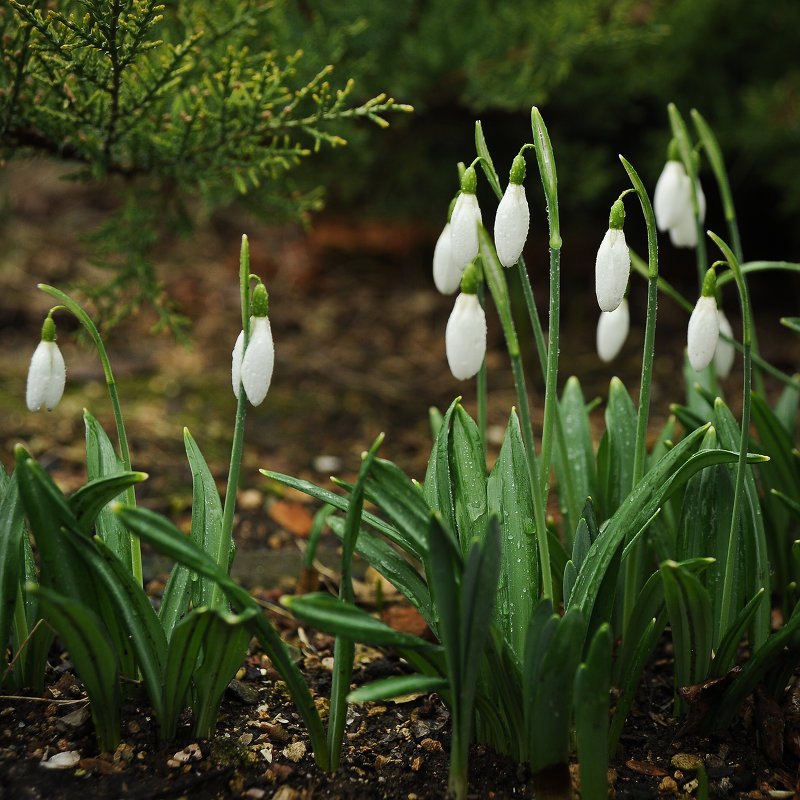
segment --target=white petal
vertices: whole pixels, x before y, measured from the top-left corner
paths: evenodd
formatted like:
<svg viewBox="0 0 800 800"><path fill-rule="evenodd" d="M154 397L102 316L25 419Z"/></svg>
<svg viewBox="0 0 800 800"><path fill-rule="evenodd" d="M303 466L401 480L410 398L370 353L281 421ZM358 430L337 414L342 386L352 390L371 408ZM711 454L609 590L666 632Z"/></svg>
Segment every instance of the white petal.
<svg viewBox="0 0 800 800"><path fill-rule="evenodd" d="M614 311L601 313L597 326L596 337L596 346L598 355L602 361L608 362L614 359L620 351L627 337L629 330L629 307L627 299L623 298L619 305Z"/></svg>
<svg viewBox="0 0 800 800"><path fill-rule="evenodd" d="M689 360L694 370L700 372L710 364L715 352L718 341L719 322L715 297L700 296L689 320L687 335L687 347Z"/></svg>
<svg viewBox="0 0 800 800"><path fill-rule="evenodd" d="M504 267L511 267L516 263L522 252L528 234L530 217L524 186L520 184L509 183L497 209L494 228L494 240L499 260Z"/></svg>
<svg viewBox="0 0 800 800"><path fill-rule="evenodd" d="M461 272L452 258L451 233L451 223L447 221L436 243L433 256L433 277L436 288L440 293L448 295L453 293L459 288L461 277Z"/></svg>
<svg viewBox="0 0 800 800"><path fill-rule="evenodd" d="M237 400L239 399L240 388L241 384L241 368L243 355L244 341L244 331L241 331L236 341L232 354L232 383L233 391Z"/></svg>
<svg viewBox="0 0 800 800"><path fill-rule="evenodd" d="M596 295L599 307L603 311L609 312L618 307L624 296L628 281L631 266L630 257L623 230L608 229L598 250L595 269Z"/></svg>
<svg viewBox="0 0 800 800"><path fill-rule="evenodd" d="M31 359L28 376L26 392L26 403L29 411L37 411L44 403L49 411L55 408L63 395L66 369L63 357L55 341L40 341Z"/></svg>
<svg viewBox="0 0 800 800"><path fill-rule="evenodd" d="M257 406L264 400L270 385L274 363L274 347L269 320L265 317L251 317L251 325L250 338L241 365L241 379L248 398L252 405Z"/></svg>
<svg viewBox="0 0 800 800"><path fill-rule="evenodd" d="M693 211L691 205L687 205L679 220L674 226L669 229L669 235L671 243L676 247L693 248L697 247L697 228Z"/></svg>
<svg viewBox="0 0 800 800"><path fill-rule="evenodd" d="M720 338L718 341L714 355L714 364L715 372L718 377L724 378L728 377L732 368L735 357L735 347L729 342ZM726 316L720 308L718 314L719 332L733 338L733 332L730 324Z"/></svg>
<svg viewBox="0 0 800 800"><path fill-rule="evenodd" d="M474 259L478 252L478 224L483 220L477 199L475 194L462 192L457 197L450 220L451 230L451 255L456 269L462 274L468 264Z"/></svg>
<svg viewBox="0 0 800 800"><path fill-rule="evenodd" d="M446 327L446 348L448 363L452 373L459 381L473 377L479 370L485 358L487 329L485 315L476 295L460 293L457 298Z"/></svg>
<svg viewBox="0 0 800 800"><path fill-rule="evenodd" d="M682 163L674 160L668 160L665 165L658 179L653 196L653 209L655 214L657 226L660 231L666 231L675 226L678 222L687 202L691 201L686 189L687 174Z"/></svg>

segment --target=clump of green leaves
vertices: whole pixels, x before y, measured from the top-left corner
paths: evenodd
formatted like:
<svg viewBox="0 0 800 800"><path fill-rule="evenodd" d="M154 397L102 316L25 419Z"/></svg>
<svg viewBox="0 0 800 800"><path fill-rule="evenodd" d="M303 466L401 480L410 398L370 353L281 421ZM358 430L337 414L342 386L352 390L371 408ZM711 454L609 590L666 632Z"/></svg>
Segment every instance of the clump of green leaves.
<svg viewBox="0 0 800 800"><path fill-rule="evenodd" d="M145 300L158 310L160 324L174 328L178 322L153 262L155 247L177 228L186 228L198 212L245 199L258 212L297 219L321 204L320 190L297 191L288 174L321 145L338 146L346 142L340 131L347 120L367 119L385 127L384 113L408 109L382 94L362 102L355 98L353 80L344 80L340 89L331 83L332 66L324 66L313 75L304 70L302 50L274 51L269 25L282 21L281 5L239 0L160 3L153 0L125 0L121 2L57 2L43 10L39 4L14 1L0 12L0 159L29 154L45 154L74 166L73 178L107 184L117 208L93 237L97 259L114 274L104 285L83 287L96 300L106 322L118 321Z"/></svg>

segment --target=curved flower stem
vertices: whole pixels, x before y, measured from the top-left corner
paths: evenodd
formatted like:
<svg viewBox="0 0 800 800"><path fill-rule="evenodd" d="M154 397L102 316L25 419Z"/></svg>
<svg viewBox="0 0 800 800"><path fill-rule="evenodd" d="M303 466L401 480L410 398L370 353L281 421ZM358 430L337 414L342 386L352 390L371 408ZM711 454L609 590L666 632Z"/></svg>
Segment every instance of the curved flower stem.
<svg viewBox="0 0 800 800"><path fill-rule="evenodd" d="M560 250L562 244L558 206L557 179L554 155L546 127L538 109L534 106L531 111L531 121L537 160L548 211L550 262L550 296L547 353L547 366L545 374L545 392L542 440L540 459L540 495L546 507L552 457L553 435L558 403L558 367L560 300Z"/></svg>
<svg viewBox="0 0 800 800"><path fill-rule="evenodd" d="M719 190L731 244L730 248L739 265L743 260L743 253L735 208L722 154L716 138L707 122L696 109L692 109L690 113L699 137L715 177ZM759 351L755 329L751 327L751 340L750 345L753 361L757 366L760 360L757 355ZM753 374L757 391L763 396L765 388L761 369L756 369Z"/></svg>
<svg viewBox="0 0 800 800"><path fill-rule="evenodd" d="M655 218L650 200L642 182L634 168L623 156L619 157L638 196L647 229L648 249L648 283L646 323L642 362L642 372L639 396L635 446L631 489L640 481L645 472L646 446L654 356L658 290L658 269L657 232ZM626 627L635 603L639 588L641 567L639 559L635 553L627 560L623 608L623 618Z"/></svg>
<svg viewBox="0 0 800 800"><path fill-rule="evenodd" d="M52 286L41 283L37 287L58 300L64 308L71 312L85 328L93 342L99 355L104 373L115 420L121 459L125 470L131 471L131 461L127 437L117 388L106 349L101 336L93 321L81 306L62 291ZM142 584L142 574L141 549L138 536L131 532L131 571L136 580ZM131 485L125 492L126 502L129 506L136 506L135 490Z"/></svg>
<svg viewBox="0 0 800 800"><path fill-rule="evenodd" d="M240 386L231 451L231 456L223 508L222 529L219 552L215 556L216 563L227 572L229 572L231 547L233 536L233 523L242 457L247 402L246 391ZM250 267L249 244L247 237L243 234L240 252L240 268L239 272L242 315L242 329L244 333L244 351L249 340L250 326ZM222 597L215 589L214 596L215 601L223 602Z"/></svg>
<svg viewBox="0 0 800 800"><path fill-rule="evenodd" d="M536 457L530 413L520 350L512 316L506 281L503 272L503 268L498 259L490 236L484 227L479 225L479 245L487 282L498 312L503 329L511 362L517 395L521 428L526 452L530 486L534 510L534 518L542 577L543 597L553 599L548 536L546 525L545 506L539 491L540 483L540 474Z"/></svg>
<svg viewBox="0 0 800 800"><path fill-rule="evenodd" d="M735 255L730 248L720 237L709 231L709 235L721 250L730 268L734 274L742 312L743 385L741 433L731 517L731 531L729 537L722 591L719 631L724 634L729 628L736 611L731 607L734 578L734 571L739 543L739 518L741 513L750 425L751 385L752 372L751 359L752 329L752 312L747 285Z"/></svg>

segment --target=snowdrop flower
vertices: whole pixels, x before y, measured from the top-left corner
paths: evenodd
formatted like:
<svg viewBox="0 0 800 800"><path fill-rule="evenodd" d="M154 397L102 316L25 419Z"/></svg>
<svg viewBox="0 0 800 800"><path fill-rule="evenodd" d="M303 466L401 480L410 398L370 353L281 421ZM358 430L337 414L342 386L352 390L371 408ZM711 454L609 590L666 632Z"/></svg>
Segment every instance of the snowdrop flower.
<svg viewBox="0 0 800 800"><path fill-rule="evenodd" d="M462 283L462 290L457 297L446 327L446 351L449 367L454 377L460 380L465 380L474 376L480 369L485 357L487 330L485 314L476 294L478 278L477 270L472 264L465 273Z"/></svg>
<svg viewBox="0 0 800 800"><path fill-rule="evenodd" d="M250 334L246 351L244 347L244 330L239 334L232 355L232 384L234 393L238 401L240 393L240 386L244 387L246 396L253 406L258 406L265 398L270 385L274 364L274 347L270 324L267 316L268 300L267 291L260 282L253 291L252 306L252 315L250 319Z"/></svg>
<svg viewBox="0 0 800 800"><path fill-rule="evenodd" d="M735 347L729 342L720 337L718 341L714 355L714 362L715 374L721 378L726 378L730 373L735 357ZM733 339L733 330L725 314L722 309L718 309L718 313L719 333L727 336Z"/></svg>
<svg viewBox="0 0 800 800"><path fill-rule="evenodd" d="M451 234L451 224L449 220L445 225L435 245L433 257L433 277L436 288L441 293L447 295L454 293L459 288L461 277L461 271L456 265L452 257Z"/></svg>
<svg viewBox="0 0 800 800"><path fill-rule="evenodd" d="M713 266L706 274L703 284L701 296L698 300L689 320L687 334L687 343L688 357L692 367L696 372L700 372L710 364L713 358L717 347L719 335L719 319L715 295L716 281Z"/></svg>
<svg viewBox="0 0 800 800"><path fill-rule="evenodd" d="M658 229L663 232L667 231L678 224L685 210L686 202L691 199L686 187L689 179L682 162L675 159L668 159L657 181L653 197L653 208Z"/></svg>
<svg viewBox="0 0 800 800"><path fill-rule="evenodd" d="M450 220L451 242L451 256L455 268L461 276L469 263L476 257L479 248L478 237L478 224L482 222L482 217L475 192L477 187L477 178L474 167L470 166L465 171L461 181L461 191L456 200Z"/></svg>
<svg viewBox="0 0 800 800"><path fill-rule="evenodd" d="M40 342L31 359L27 380L26 403L29 411L37 411L44 403L49 411L54 409L60 401L64 390L66 369L63 357L55 341L56 336L55 325L52 316L48 315L43 324Z"/></svg>
<svg viewBox="0 0 800 800"><path fill-rule="evenodd" d="M597 252L595 271L597 301L601 311L610 312L619 306L624 296L627 286L631 265L629 250L626 244L623 227L625 213L623 201L619 199L612 206L608 229Z"/></svg>
<svg viewBox="0 0 800 800"><path fill-rule="evenodd" d="M599 358L604 362L610 362L618 355L625 341L629 331L629 308L627 299L623 298L615 310L608 312L601 312L596 331L596 347Z"/></svg>
<svg viewBox="0 0 800 800"><path fill-rule="evenodd" d="M528 234L530 215L523 182L525 175L525 161L522 155L518 154L513 161L508 185L497 209L494 227L494 239L498 257L503 267L512 267L520 257Z"/></svg>
<svg viewBox="0 0 800 800"><path fill-rule="evenodd" d="M669 230L669 235L673 246L678 247L697 248L697 228L693 206L691 202L691 182L687 175L686 180L686 192L687 199L684 205L680 218ZM696 193L699 218L701 223L705 220L706 207L706 199L698 179Z"/></svg>

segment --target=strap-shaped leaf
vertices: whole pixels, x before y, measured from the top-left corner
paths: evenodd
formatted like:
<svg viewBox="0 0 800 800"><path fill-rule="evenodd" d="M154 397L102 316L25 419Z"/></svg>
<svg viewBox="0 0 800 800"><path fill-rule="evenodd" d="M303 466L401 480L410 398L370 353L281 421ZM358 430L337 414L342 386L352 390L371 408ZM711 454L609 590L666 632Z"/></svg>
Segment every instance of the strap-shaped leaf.
<svg viewBox="0 0 800 800"><path fill-rule="evenodd" d="M586 632L586 627L580 612L574 608L569 610L555 623L553 632L539 661L540 665L531 688L531 701L526 722L531 768L535 772L554 765L567 763L569 757L573 704L573 691L576 671L579 663Z"/></svg>
<svg viewBox="0 0 800 800"><path fill-rule="evenodd" d="M301 620L312 627L340 636L345 636L370 645L402 648L431 649L436 646L413 635L397 631L358 607L342 601L326 593L311 593L299 596L284 596L281 600L282 604Z"/></svg>
<svg viewBox="0 0 800 800"><path fill-rule="evenodd" d="M16 478L13 474L10 478L2 470L2 485L0 491L0 642L7 643L24 572L23 551L23 538L26 534L23 509ZM0 661L0 667L6 661L4 656Z"/></svg>
<svg viewBox="0 0 800 800"><path fill-rule="evenodd" d="M364 703L392 699L403 696L420 693L440 692L448 687L448 683L445 678L414 673L410 675L394 676L362 686L350 692L347 697L349 703Z"/></svg>
<svg viewBox="0 0 800 800"><path fill-rule="evenodd" d="M29 586L28 590L36 594L49 622L55 627L66 647L90 699L92 716L101 751L113 753L120 740L120 713L121 699L119 677L119 668L114 648L105 633L105 628L93 611L85 606L80 601L43 586Z"/></svg>
<svg viewBox="0 0 800 800"><path fill-rule="evenodd" d="M222 527L223 509L216 483L198 446L188 429L184 429L184 442L187 456L192 474L193 486L191 538L202 550L212 556L222 570L229 570L232 556L233 541L223 542ZM212 580L204 577L192 582L192 602L197 607L218 605L221 601L221 596L216 595L216 583Z"/></svg>
<svg viewBox="0 0 800 800"><path fill-rule="evenodd" d="M454 531L456 525L450 461L450 437L453 414L460 401L460 397L455 399L445 413L435 438L427 466L423 489L423 495L429 507L439 512L449 527Z"/></svg>
<svg viewBox="0 0 800 800"><path fill-rule="evenodd" d="M609 696L610 686L612 639L610 626L606 624L599 628L592 639L586 661L579 666L575 676L574 699L575 731L579 762L581 795L582 800L605 800L608 796L608 769Z"/></svg>
<svg viewBox="0 0 800 800"><path fill-rule="evenodd" d="M115 511L127 526L157 550L184 564L193 571L216 580L226 593L232 604L242 611L249 607L258 607L254 599L233 581L227 573L220 570L216 563L169 521L149 510L117 506ZM259 613L253 620L251 628L285 682L309 733L317 765L323 770L328 769L330 764L325 733L318 711L302 674L292 659L288 647L264 614Z"/></svg>
<svg viewBox="0 0 800 800"><path fill-rule="evenodd" d="M210 621L204 633L199 663L193 674L196 698L193 707L193 730L195 735L205 738L213 736L222 695L240 666L246 654L252 631L252 622L257 616L261 616L260 612L251 607L238 616L215 609L210 610Z"/></svg>
<svg viewBox="0 0 800 800"><path fill-rule="evenodd" d="M664 584L665 601L674 644L675 660L675 688L693 685L707 678L713 643L712 609L708 593L697 578L674 561L666 561L658 568Z"/></svg>
<svg viewBox="0 0 800 800"><path fill-rule="evenodd" d="M474 540L481 540L486 530L487 516L487 479L486 456L478 426L459 403L453 415L450 442L450 459L453 484L452 490L457 533L462 552L466 556Z"/></svg>
<svg viewBox="0 0 800 800"><path fill-rule="evenodd" d="M633 478L633 460L631 456L635 449L637 418L633 403L622 382L617 378L612 378L609 388L609 396L605 414L607 441L606 457L602 465L598 464L602 514L606 518L611 517L631 491Z"/></svg>
<svg viewBox="0 0 800 800"><path fill-rule="evenodd" d="M529 622L540 593L538 548L535 532L534 514L527 460L517 413L511 413L500 452L488 480L487 491L489 510L499 519L502 569L495 605L495 619L518 658L522 657Z"/></svg>
<svg viewBox="0 0 800 800"><path fill-rule="evenodd" d="M148 477L146 473L121 471L114 474L96 478L83 485L68 498L69 506L76 518L79 530L86 535L91 535L92 526L98 522L105 507L129 487L143 481ZM115 527L119 530L119 525L113 526L106 521L98 527L105 527L103 532L98 529L97 533L109 547L129 569L130 538L126 530L117 531L113 536L109 535L109 530ZM126 561L125 552L120 556L120 543L125 540L128 542L127 550L128 560Z"/></svg>
<svg viewBox="0 0 800 800"><path fill-rule="evenodd" d="M97 419L85 409L84 417L87 463L87 476L90 483L97 479L112 476L126 471L122 460L118 455L110 439ZM104 503L96 512L96 517L90 516L88 526L94 523L96 533L130 570L132 567L132 552L130 534ZM75 511L81 518L83 513ZM125 499L120 497L120 502ZM112 500L115 496L108 499Z"/></svg>
<svg viewBox="0 0 800 800"><path fill-rule="evenodd" d="M714 654L710 672L711 676L721 676L733 667L739 647L745 632L751 624L760 604L764 601L767 595L765 590L761 590L758 594L754 595L747 604L740 610L728 631L724 631L719 645Z"/></svg>

